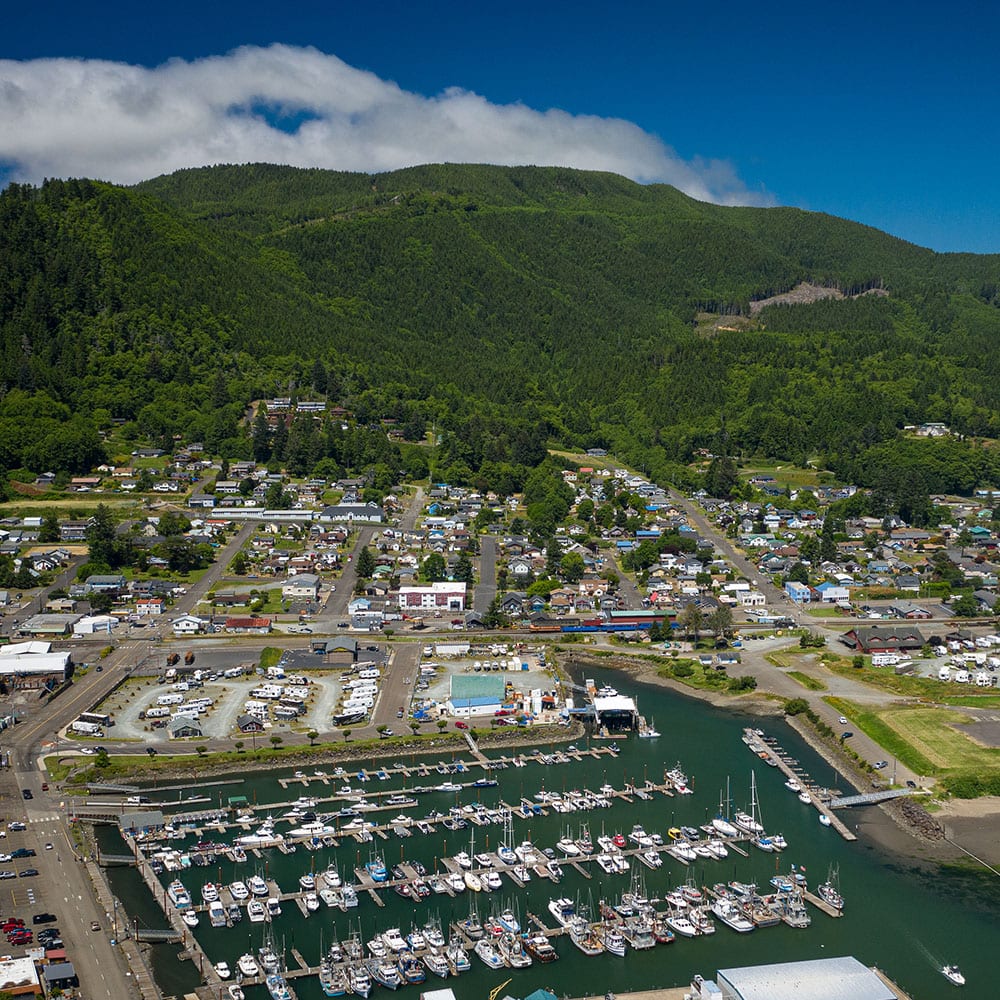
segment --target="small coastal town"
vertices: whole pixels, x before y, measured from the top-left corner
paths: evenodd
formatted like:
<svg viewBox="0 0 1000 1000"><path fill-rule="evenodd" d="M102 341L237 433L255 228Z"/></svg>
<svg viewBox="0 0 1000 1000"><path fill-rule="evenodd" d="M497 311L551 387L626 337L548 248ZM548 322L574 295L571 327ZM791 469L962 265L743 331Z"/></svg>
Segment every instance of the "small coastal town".
<svg viewBox="0 0 1000 1000"><path fill-rule="evenodd" d="M645 713L647 700L586 679L590 668L616 667L712 702L762 706L763 690L780 698L786 718L851 778L848 793L814 780L773 734L750 727L743 741L757 760L781 770L786 789L850 842L849 806L902 808L894 820L912 832L942 836L920 797L946 794L947 771L920 769L922 748L906 718L961 711L977 745L990 739L989 709L943 699L994 689L1000 660L993 496L931 498L941 522L919 531L895 518L849 516L857 487L782 481L782 469L740 477L741 500L680 494L621 467L599 448L566 464L558 479L566 509L545 546L528 531L524 499L436 483L401 485L372 502L366 479L303 482L243 462L225 472L194 443L172 453L138 452L153 492L121 522L107 513L135 488L134 469L107 466L61 485L87 499L92 516L7 518L2 545L23 588L3 592L4 773L21 805L7 814L10 878L87 873L89 934L47 928L61 916L29 911L55 903L51 887L27 892L5 931L16 955L6 974L87 994L88 955L98 938L128 964L144 996L158 995L143 949L182 945L207 982L236 999L259 984L280 1000L315 975L327 996L422 982L424 974L459 975L476 956L489 968L519 969L559 956L552 944L562 935L586 955L624 954L725 928L741 933L778 924L808 928L814 906L826 917L851 917L833 871L817 882L778 862L768 885L683 873L756 850L780 859L789 843L759 820L756 786L742 811L722 795L714 820L592 834L595 819L625 802L675 801L693 792L683 766L655 756L645 779L509 796L506 775L617 758L626 744L654 749L673 735ZM317 961L276 947L281 910L354 912L386 907L385 892L406 902L523 890L532 879L560 883L567 869L601 886L597 900L554 894L546 913L472 904L463 918L340 937ZM132 928L107 879L116 856L135 866L163 910L163 930ZM382 842L470 832L466 851L392 865ZM266 931L260 946L228 961L196 934L199 923L230 929L245 919ZM209 778L238 767L241 754L279 775L274 799L251 781ZM116 572L87 572L95 551L110 538L127 539L133 561ZM296 854L305 851L309 867L282 885L254 863ZM524 838L523 825L579 812L550 845ZM856 962L868 996L904 997L900 988ZM215 870L224 858L235 879L185 885L179 873ZM171 558L180 549L204 553L205 569L184 570ZM677 869L675 888L646 890L666 861ZM105 824L120 830L121 847L101 849L92 838ZM677 995L714 996L713 969ZM498 824L494 850L473 850L478 828ZM421 814L418 805L442 792L460 804ZM884 746L874 717L914 744ZM346 863L344 841L363 847L367 862ZM177 775L167 794L149 784L160 773ZM34 831L65 840L31 846ZM720 970L719 981L757 973ZM193 765L205 779L182 779Z"/></svg>

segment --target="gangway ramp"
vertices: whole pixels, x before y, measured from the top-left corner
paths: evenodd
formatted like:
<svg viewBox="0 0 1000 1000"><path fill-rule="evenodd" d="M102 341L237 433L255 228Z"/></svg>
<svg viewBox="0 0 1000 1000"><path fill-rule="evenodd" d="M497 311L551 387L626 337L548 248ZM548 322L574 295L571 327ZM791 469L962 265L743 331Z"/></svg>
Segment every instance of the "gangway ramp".
<svg viewBox="0 0 1000 1000"><path fill-rule="evenodd" d="M912 789L904 788L887 790L850 796L843 796L832 799L828 804L829 809L840 809L849 807L875 804L894 799L919 794L926 794L926 792L919 792Z"/></svg>

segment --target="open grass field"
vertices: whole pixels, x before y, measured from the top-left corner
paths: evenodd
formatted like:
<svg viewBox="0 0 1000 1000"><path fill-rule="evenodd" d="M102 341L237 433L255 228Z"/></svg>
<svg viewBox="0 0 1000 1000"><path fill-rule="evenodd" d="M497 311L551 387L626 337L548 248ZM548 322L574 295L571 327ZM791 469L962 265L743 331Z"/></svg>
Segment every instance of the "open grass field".
<svg viewBox="0 0 1000 1000"><path fill-rule="evenodd" d="M844 699L827 698L829 704L850 719L851 723L876 741L889 753L918 774L935 777L947 782L948 778L960 775L974 774L987 781L1000 775L1000 749L982 746L956 727L969 721L966 715L952 707L908 706L892 706L873 709Z"/></svg>
<svg viewBox="0 0 1000 1000"><path fill-rule="evenodd" d="M769 476L776 480L774 484L781 488L788 486L792 488L801 487L813 488L820 485L822 475L824 480L834 479L831 473L825 472L812 468L801 468L786 464L775 465L750 459L739 470L740 478L748 480L756 476Z"/></svg>

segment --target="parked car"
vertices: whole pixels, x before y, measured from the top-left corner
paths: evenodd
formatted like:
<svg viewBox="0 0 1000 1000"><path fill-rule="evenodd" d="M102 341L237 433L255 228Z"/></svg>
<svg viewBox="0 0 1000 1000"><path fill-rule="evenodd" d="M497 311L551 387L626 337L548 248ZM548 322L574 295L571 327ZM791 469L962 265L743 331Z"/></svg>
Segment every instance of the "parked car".
<svg viewBox="0 0 1000 1000"><path fill-rule="evenodd" d="M34 924L45 924L54 922L57 918L54 914L45 912L34 914L32 920Z"/></svg>
<svg viewBox="0 0 1000 1000"><path fill-rule="evenodd" d="M26 824L20 821L13 821L8 824L8 829L11 831L22 831L26 830Z"/></svg>
<svg viewBox="0 0 1000 1000"><path fill-rule="evenodd" d="M468 730L469 728L468 724L461 720L457 720L455 723L456 728L463 730Z"/></svg>
<svg viewBox="0 0 1000 1000"><path fill-rule="evenodd" d="M33 794L30 788L23 788L22 791L22 796L24 800L29 800L33 798Z"/></svg>
<svg viewBox="0 0 1000 1000"><path fill-rule="evenodd" d="M39 870L35 868L28 868L23 870L19 873L19 877L23 878L28 877L39 876Z"/></svg>
<svg viewBox="0 0 1000 1000"><path fill-rule="evenodd" d="M2 870L0 873L0 880L13 879L17 877L17 873L13 871L9 870Z"/></svg>

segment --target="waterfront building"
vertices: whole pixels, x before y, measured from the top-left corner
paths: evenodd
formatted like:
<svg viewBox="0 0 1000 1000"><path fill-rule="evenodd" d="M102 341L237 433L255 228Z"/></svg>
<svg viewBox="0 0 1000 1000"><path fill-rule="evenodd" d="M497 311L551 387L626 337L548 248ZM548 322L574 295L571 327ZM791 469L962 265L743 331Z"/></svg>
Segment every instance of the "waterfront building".
<svg viewBox="0 0 1000 1000"><path fill-rule="evenodd" d="M783 963L718 970L717 979L720 1000L898 1000L899 996L879 975L852 956Z"/></svg>

